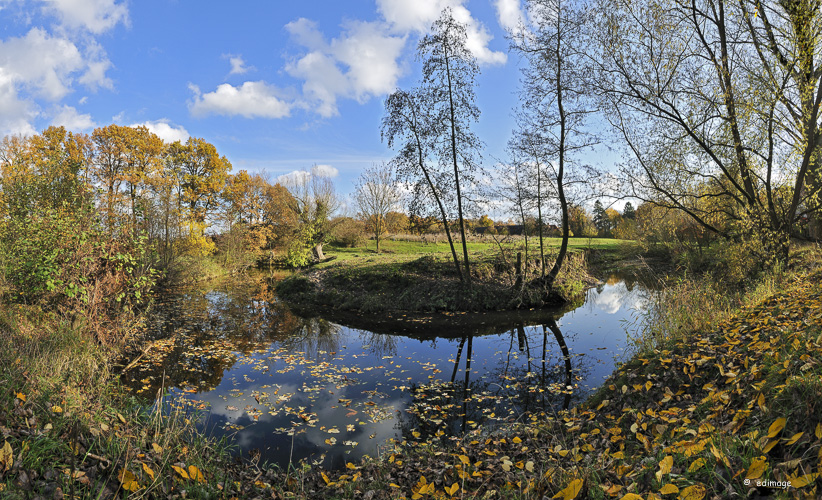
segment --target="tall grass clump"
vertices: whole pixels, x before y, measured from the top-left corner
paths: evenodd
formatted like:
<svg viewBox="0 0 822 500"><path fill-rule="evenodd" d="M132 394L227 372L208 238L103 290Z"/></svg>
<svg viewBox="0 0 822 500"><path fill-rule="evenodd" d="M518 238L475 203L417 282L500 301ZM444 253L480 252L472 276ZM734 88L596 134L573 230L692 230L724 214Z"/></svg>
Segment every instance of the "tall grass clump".
<svg viewBox="0 0 822 500"><path fill-rule="evenodd" d="M755 305L794 282L798 277L816 269L822 264L822 248L816 245L796 245L792 252L787 266L777 264L768 269L756 268L745 263L739 251L724 249L715 252L715 260L709 264L700 258L698 265L710 269L702 273L692 270L692 265L679 277L652 275L652 279L657 281L659 289L650 296L647 306L637 318L633 340L638 351L643 352L669 348L694 333L706 333L719 323L739 313L743 308Z"/></svg>

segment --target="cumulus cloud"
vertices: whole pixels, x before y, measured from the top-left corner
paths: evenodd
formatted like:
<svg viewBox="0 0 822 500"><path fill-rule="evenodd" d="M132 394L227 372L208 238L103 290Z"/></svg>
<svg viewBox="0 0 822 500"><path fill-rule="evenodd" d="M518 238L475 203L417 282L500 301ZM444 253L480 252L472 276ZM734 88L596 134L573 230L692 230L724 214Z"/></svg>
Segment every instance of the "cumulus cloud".
<svg viewBox="0 0 822 500"><path fill-rule="evenodd" d="M211 114L229 116L238 115L248 118L282 118L290 115L291 104L280 98L279 90L263 81L248 81L237 87L227 84L219 85L215 91L202 94L197 86L189 85L195 96L189 107L191 113L195 116L205 116Z"/></svg>
<svg viewBox="0 0 822 500"><path fill-rule="evenodd" d="M34 135L36 132L31 122L36 116L32 103L20 98L13 80L4 69L0 66L0 132L4 135L14 134L25 135Z"/></svg>
<svg viewBox="0 0 822 500"><path fill-rule="evenodd" d="M277 183L278 183L284 186L290 186L301 185L307 182L311 178L311 173L307 171L303 170L297 170L286 174L281 175L277 177Z"/></svg>
<svg viewBox="0 0 822 500"><path fill-rule="evenodd" d="M331 178L336 177L339 173L338 169L330 165L324 164L314 165L311 170L311 174L320 177L324 177Z"/></svg>
<svg viewBox="0 0 822 500"><path fill-rule="evenodd" d="M59 100L69 92L72 78L77 73L88 69L88 65L77 46L66 39L51 36L40 28L33 28L25 36L10 38L0 43L0 66L12 81L19 86L24 86L40 96L52 100Z"/></svg>
<svg viewBox="0 0 822 500"><path fill-rule="evenodd" d="M228 58L231 65L231 69L228 75L240 74L244 74L254 69L254 67L246 66L244 59L240 56L226 55L228 56L223 56Z"/></svg>
<svg viewBox="0 0 822 500"><path fill-rule="evenodd" d="M315 165L309 170L297 170L281 175L277 177L277 182L285 186L296 186L303 185L309 181L312 176L318 177L333 178L339 174L339 170L331 165L325 164L318 164L320 165Z"/></svg>
<svg viewBox="0 0 822 500"><path fill-rule="evenodd" d="M493 37L482 23L474 18L469 10L464 6L465 0L422 0L411 2L404 0L377 0L378 9L387 22L391 24L394 29L401 32L413 32L425 33L446 7L451 9L455 20L466 25L467 37L467 47L477 59L480 64L504 64L507 60L506 53L489 49L488 45Z"/></svg>
<svg viewBox="0 0 822 500"><path fill-rule="evenodd" d="M52 125L57 126L62 126L71 131L87 131L93 129L97 126L90 114L80 114L77 109L71 106L64 105L58 108L52 119Z"/></svg>
<svg viewBox="0 0 822 500"><path fill-rule="evenodd" d="M355 21L346 23L340 37L327 41L313 21L302 18L285 26L294 41L307 49L307 53L286 64L286 70L291 76L303 80L303 94L309 105L321 116L328 117L338 114L337 103L338 98L350 98L363 103L371 97L385 94L394 89L402 71L398 61L406 41L405 37L388 33L386 26L382 23Z"/></svg>
<svg viewBox="0 0 822 500"><path fill-rule="evenodd" d="M130 125L132 127L144 126L150 131L155 134L167 143L172 143L177 141L184 142L188 140L190 135L184 127L172 125L168 119L161 119L160 120L137 123Z"/></svg>
<svg viewBox="0 0 822 500"><path fill-rule="evenodd" d="M111 29L119 23L128 24L128 9L125 3L118 3L114 0L44 0L44 10L53 14L61 20L62 24L70 28L81 28L95 34L99 34Z"/></svg>
<svg viewBox="0 0 822 500"><path fill-rule="evenodd" d="M105 73L110 65L105 53L95 41L86 39L79 45L62 35L54 35L39 27L33 27L24 35L0 40L0 96L2 100L0 107L0 127L6 133L21 133L28 134L33 132L32 120L41 115L38 100L58 102L75 89L76 83L91 89L113 86ZM93 122L89 116L80 114L70 106L57 107L51 118L67 126L73 124L73 128L84 128Z"/></svg>
<svg viewBox="0 0 822 500"><path fill-rule="evenodd" d="M516 32L525 22L525 17L522 10L520 0L496 0L495 4L499 23L503 28L510 32Z"/></svg>

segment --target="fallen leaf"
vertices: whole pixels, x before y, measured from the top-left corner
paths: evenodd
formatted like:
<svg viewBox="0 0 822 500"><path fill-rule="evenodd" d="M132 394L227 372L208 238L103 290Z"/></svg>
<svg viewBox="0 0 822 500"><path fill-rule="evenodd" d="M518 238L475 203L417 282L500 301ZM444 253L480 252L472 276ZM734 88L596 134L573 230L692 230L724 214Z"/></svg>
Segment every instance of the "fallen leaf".
<svg viewBox="0 0 822 500"><path fill-rule="evenodd" d="M786 418L781 417L774 421L769 428L767 437L772 438L776 437L783 429L786 423Z"/></svg>
<svg viewBox="0 0 822 500"><path fill-rule="evenodd" d="M574 479L569 483L567 487L562 490L553 497L555 499L570 500L574 500L578 496L582 489L583 483L584 483L583 479Z"/></svg>
<svg viewBox="0 0 822 500"><path fill-rule="evenodd" d="M765 456L761 456L754 459L751 464L746 474L745 479L756 479L760 478L763 474L767 466L767 460Z"/></svg>

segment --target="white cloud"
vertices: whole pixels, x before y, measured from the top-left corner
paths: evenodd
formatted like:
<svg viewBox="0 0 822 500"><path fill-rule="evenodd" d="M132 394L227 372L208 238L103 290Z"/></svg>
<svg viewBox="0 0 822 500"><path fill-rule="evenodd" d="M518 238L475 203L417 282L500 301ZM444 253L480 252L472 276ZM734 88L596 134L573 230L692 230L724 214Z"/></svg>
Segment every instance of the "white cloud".
<svg viewBox="0 0 822 500"><path fill-rule="evenodd" d="M198 87L189 85L194 94L194 98L189 108L193 116L202 116L213 114L229 116L238 115L248 118L281 118L289 116L291 105L279 97L280 92L274 87L263 81L248 81L237 87L227 84L219 85L216 90L202 95Z"/></svg>
<svg viewBox="0 0 822 500"><path fill-rule="evenodd" d="M469 10L464 6L465 0L421 0L410 2L403 0L377 0L378 9L385 19L396 31L405 32L413 31L423 33L429 30L431 25L440 15L445 8L451 8L455 20L466 25L467 37L467 47L477 59L480 64L503 64L508 60L505 52L493 51L487 47L493 37L482 23L474 18Z"/></svg>
<svg viewBox="0 0 822 500"><path fill-rule="evenodd" d="M323 177L332 178L336 177L339 173L338 169L330 165L324 164L314 165L311 170L311 174L319 177Z"/></svg>
<svg viewBox="0 0 822 500"><path fill-rule="evenodd" d="M0 134L6 135L10 134L29 135L34 135L36 132L31 122L36 116L32 103L19 98L13 79L7 73L4 68L0 67Z"/></svg>
<svg viewBox="0 0 822 500"><path fill-rule="evenodd" d="M125 3L118 3L114 0L44 0L45 10L56 15L61 20L62 24L70 28L81 28L95 34L99 34L111 29L119 23L128 24L128 9Z"/></svg>
<svg viewBox="0 0 822 500"><path fill-rule="evenodd" d="M172 125L167 119L159 119L161 120L148 121L141 123L136 123L129 126L134 127L143 126L167 143L172 143L178 141L183 142L187 141L190 135L184 127Z"/></svg>
<svg viewBox="0 0 822 500"><path fill-rule="evenodd" d="M244 60L241 56L228 55L223 57L228 57L231 65L231 69L228 75L240 74L244 74L256 68L247 66Z"/></svg>
<svg viewBox="0 0 822 500"><path fill-rule="evenodd" d="M34 131L32 121L41 115L38 100L58 102L72 92L77 82L92 90L102 86L111 88L111 82L105 75L110 63L101 47L93 40L85 39L82 46L78 46L71 40L60 35L53 35L41 28L35 26L24 35L0 40L0 96L2 100L0 107L0 128L6 133L19 133L28 134ZM80 114L70 106L56 107L52 115L53 119L73 128L84 128L93 122L89 116Z"/></svg>
<svg viewBox="0 0 822 500"><path fill-rule="evenodd" d="M337 115L337 98L349 98L364 102L374 96L384 95L394 89L402 71L398 61L406 41L406 37L389 34L384 23L354 21L344 25L345 30L340 37L327 42L313 21L302 18L285 26L294 41L307 48L309 52L286 65L286 70L291 76L304 80L303 93L309 105L320 115L325 117Z"/></svg>
<svg viewBox="0 0 822 500"><path fill-rule="evenodd" d="M524 25L525 21L525 17L522 10L520 0L495 0L499 24L505 29L510 32L515 32L519 30L520 26Z"/></svg>
<svg viewBox="0 0 822 500"><path fill-rule="evenodd" d="M277 177L277 183L287 187L296 186L302 185L308 181L311 177L311 173L307 171L303 170L298 170L285 174L281 175Z"/></svg>
<svg viewBox="0 0 822 500"><path fill-rule="evenodd" d="M97 126L90 114L80 114L77 109L71 106L64 105L59 108L52 119L52 125L65 127L68 131L85 131L93 129Z"/></svg>

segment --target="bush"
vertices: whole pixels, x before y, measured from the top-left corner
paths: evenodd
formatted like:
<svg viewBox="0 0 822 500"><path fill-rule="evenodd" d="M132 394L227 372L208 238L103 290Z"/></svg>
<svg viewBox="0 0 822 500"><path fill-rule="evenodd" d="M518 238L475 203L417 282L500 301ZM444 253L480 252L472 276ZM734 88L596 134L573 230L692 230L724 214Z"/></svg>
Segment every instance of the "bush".
<svg viewBox="0 0 822 500"><path fill-rule="evenodd" d="M347 217L337 221L333 233L331 243L336 246L341 247L358 247L363 245L366 241L365 228L365 224L361 221Z"/></svg>
<svg viewBox="0 0 822 500"><path fill-rule="evenodd" d="M108 336L109 327L118 323L117 318L121 313L129 313L144 302L156 278L148 251L148 244L144 237L123 236L112 240L100 226L90 207L80 208L65 206L58 209L43 209L24 217L7 219L0 227L0 241L2 245L2 260L0 264L11 301L40 305L46 309L83 314L94 327L99 341L106 343L111 340Z"/></svg>

